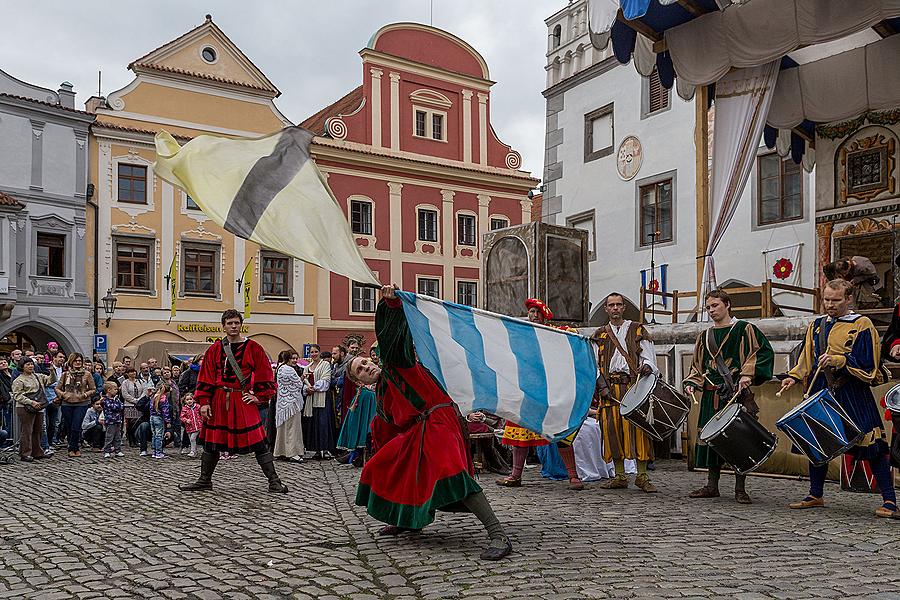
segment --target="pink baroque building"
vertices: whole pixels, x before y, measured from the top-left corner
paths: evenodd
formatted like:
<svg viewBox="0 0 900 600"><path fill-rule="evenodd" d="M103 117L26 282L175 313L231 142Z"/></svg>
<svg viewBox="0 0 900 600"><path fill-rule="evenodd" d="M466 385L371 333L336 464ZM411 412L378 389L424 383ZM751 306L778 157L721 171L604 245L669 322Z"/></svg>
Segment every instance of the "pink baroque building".
<svg viewBox="0 0 900 600"><path fill-rule="evenodd" d="M481 274L481 241L483 232L531 221L531 201L527 194L539 181L520 169L521 156L498 138L491 124L491 81L486 61L471 45L446 31L419 24L397 23L380 28L361 52L363 84L300 124L317 135L311 152L346 214L364 258L383 283L395 282L403 289L479 307L483 297ZM378 293L341 277L320 270L318 281L317 337L326 349L352 335L363 335L367 347L373 340L373 319Z"/></svg>

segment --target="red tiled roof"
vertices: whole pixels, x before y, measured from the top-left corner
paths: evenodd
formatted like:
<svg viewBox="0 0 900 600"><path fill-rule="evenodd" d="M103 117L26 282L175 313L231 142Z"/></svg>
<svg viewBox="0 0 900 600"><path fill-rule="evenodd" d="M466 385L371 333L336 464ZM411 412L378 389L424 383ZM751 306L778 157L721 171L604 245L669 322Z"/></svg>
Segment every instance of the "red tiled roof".
<svg viewBox="0 0 900 600"><path fill-rule="evenodd" d="M17 95L5 93L0 93L0 97L10 98L16 100L25 101L66 111L88 116L94 116L90 113L76 109L63 106L59 104L43 101Z"/></svg>
<svg viewBox="0 0 900 600"><path fill-rule="evenodd" d="M232 85L268 92L275 93L275 91L269 88L260 86L253 84L216 76L209 74L190 71L174 67L149 63L132 63L130 66L190 76Z"/></svg>
<svg viewBox="0 0 900 600"><path fill-rule="evenodd" d="M352 113L359 106L363 98L363 90L361 85L335 102L327 106L302 122L299 125L317 135L322 135L325 131L325 123L329 118L340 115Z"/></svg>
<svg viewBox="0 0 900 600"><path fill-rule="evenodd" d="M95 121L93 125L94 128L103 128L126 132L142 134L153 136L155 136L157 132L152 130L129 127L104 121ZM173 133L172 136L177 139L188 141L194 138L191 137Z"/></svg>
<svg viewBox="0 0 900 600"><path fill-rule="evenodd" d="M0 190L0 206L10 206L22 208L24 204L12 196Z"/></svg>

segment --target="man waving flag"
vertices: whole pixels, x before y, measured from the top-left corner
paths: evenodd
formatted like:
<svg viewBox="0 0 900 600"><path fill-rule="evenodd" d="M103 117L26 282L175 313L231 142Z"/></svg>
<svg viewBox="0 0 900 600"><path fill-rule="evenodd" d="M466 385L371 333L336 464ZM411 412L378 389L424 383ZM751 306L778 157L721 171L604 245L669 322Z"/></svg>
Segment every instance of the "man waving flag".
<svg viewBox="0 0 900 600"><path fill-rule="evenodd" d="M184 189L211 220L235 235L359 282L381 286L364 261L354 240L347 220L310 155L312 133L299 127L288 127L277 133L256 139L231 139L202 135L181 146L168 132L160 131L155 138L157 157L154 170L163 179Z"/></svg>

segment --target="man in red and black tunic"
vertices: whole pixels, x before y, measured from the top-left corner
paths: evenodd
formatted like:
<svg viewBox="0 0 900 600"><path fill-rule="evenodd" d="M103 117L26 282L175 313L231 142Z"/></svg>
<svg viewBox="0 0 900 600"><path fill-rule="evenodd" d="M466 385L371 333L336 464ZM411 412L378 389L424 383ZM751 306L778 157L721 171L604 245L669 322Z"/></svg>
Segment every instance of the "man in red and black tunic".
<svg viewBox="0 0 900 600"><path fill-rule="evenodd" d="M240 312L230 308L223 313L221 320L225 337L215 342L206 352L202 361L194 395L203 423L199 437L203 445L200 477L196 482L179 486L182 491L212 490L212 476L221 452L244 454L253 451L269 483L268 492L285 493L289 490L280 480L275 469L273 456L268 448L265 431L257 406L268 401L275 393L274 378L270 360L257 342L241 337L243 318Z"/></svg>

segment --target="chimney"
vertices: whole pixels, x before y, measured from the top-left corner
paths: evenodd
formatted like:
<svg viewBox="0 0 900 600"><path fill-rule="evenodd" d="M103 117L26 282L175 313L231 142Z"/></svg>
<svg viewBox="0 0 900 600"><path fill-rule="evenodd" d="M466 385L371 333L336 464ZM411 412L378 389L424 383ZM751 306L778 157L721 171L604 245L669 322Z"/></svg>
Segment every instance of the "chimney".
<svg viewBox="0 0 900 600"><path fill-rule="evenodd" d="M105 97L101 96L92 96L85 102L85 111L92 114L96 114L97 108L106 108L106 101Z"/></svg>
<svg viewBox="0 0 900 600"><path fill-rule="evenodd" d="M73 88L73 84L65 80L60 86L58 91L59 101L62 107L73 109L75 108L75 93Z"/></svg>

